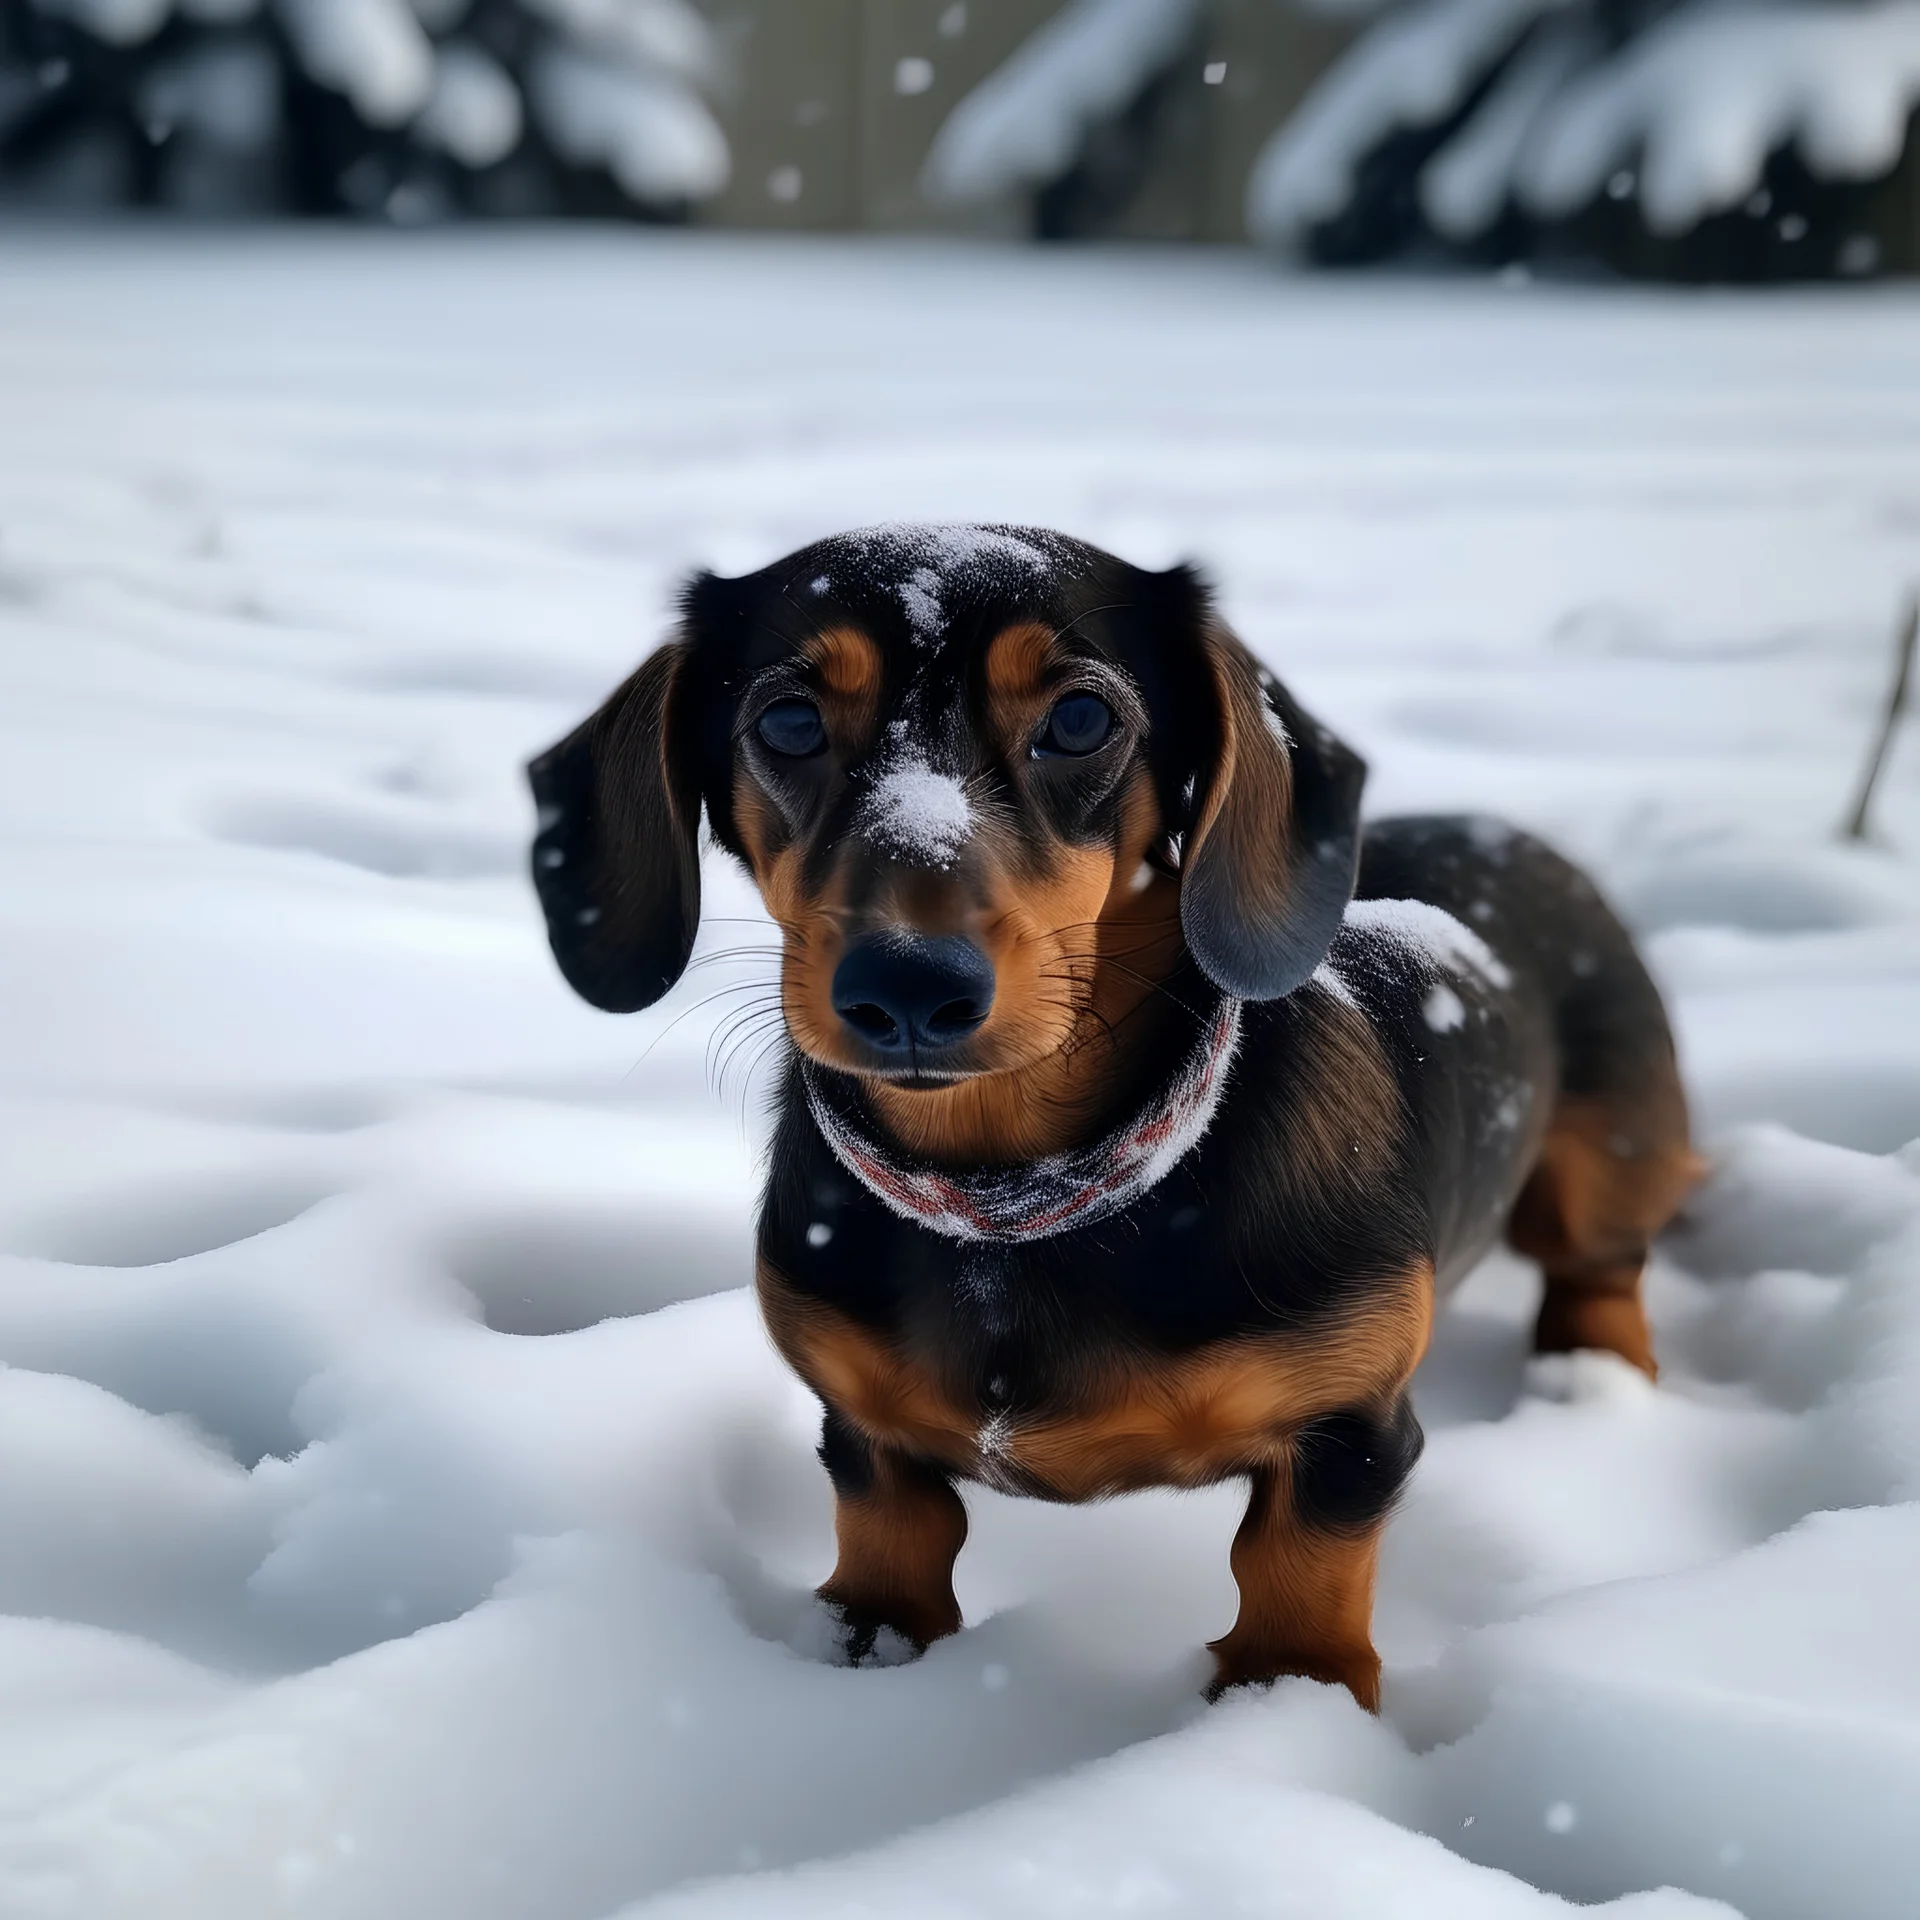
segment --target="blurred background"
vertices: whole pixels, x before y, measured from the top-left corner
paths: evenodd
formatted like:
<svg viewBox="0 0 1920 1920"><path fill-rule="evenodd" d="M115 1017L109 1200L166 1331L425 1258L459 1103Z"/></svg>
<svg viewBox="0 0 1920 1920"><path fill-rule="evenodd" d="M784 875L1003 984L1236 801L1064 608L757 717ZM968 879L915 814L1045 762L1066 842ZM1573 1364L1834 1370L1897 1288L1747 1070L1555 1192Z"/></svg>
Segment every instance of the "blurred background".
<svg viewBox="0 0 1920 1920"><path fill-rule="evenodd" d="M1911 273L1920 262L1920 190L1913 112L1920 97L1920 5L1741 0L949 0L0 0L0 208L56 214L142 207L200 219L281 213L416 225L467 219L596 216L741 229L973 231L989 235L1251 243L1325 265L1444 261L1701 281L1769 281Z"/></svg>

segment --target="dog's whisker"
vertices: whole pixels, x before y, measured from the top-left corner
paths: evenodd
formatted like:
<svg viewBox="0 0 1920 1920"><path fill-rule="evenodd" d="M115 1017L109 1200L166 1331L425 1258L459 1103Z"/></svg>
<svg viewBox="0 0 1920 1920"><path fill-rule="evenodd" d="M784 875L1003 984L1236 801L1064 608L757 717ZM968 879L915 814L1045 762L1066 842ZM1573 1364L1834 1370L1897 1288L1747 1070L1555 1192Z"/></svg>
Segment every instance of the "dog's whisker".
<svg viewBox="0 0 1920 1920"><path fill-rule="evenodd" d="M731 995L745 992L778 995L778 987L765 981L743 981L718 987L675 1015L652 1039L629 1071L634 1071L648 1060L665 1039L687 1019Z"/></svg>
<svg viewBox="0 0 1920 1920"><path fill-rule="evenodd" d="M728 1048L720 1061L715 1080L715 1090L718 1097L725 1101L728 1075L744 1054L747 1060L739 1081L743 1103L740 1119L744 1125L746 1117L744 1103L760 1065L772 1050L785 1043L786 1035L782 1023L750 1027L730 1037Z"/></svg>
<svg viewBox="0 0 1920 1920"><path fill-rule="evenodd" d="M1110 964L1117 972L1154 992L1162 995L1183 1012L1196 1019L1201 1017L1199 1010L1191 1006L1163 982L1128 966L1122 962L1103 956L1093 956L1093 965Z"/></svg>
<svg viewBox="0 0 1920 1920"><path fill-rule="evenodd" d="M777 958L782 950L777 947L760 948L738 948L697 955L690 960L686 971L691 972L700 968L747 961L762 961Z"/></svg>
<svg viewBox="0 0 1920 1920"><path fill-rule="evenodd" d="M742 1107L739 1118L744 1127L746 1121L745 1099L749 1096L754 1082L766 1061L789 1045L788 1038L783 1028L773 1030L761 1037L750 1054L740 1076Z"/></svg>
<svg viewBox="0 0 1920 1920"><path fill-rule="evenodd" d="M778 1009L760 1005L731 1010L717 1023L708 1041L708 1056L710 1065L716 1055L722 1054L736 1035L748 1031L757 1031L761 1025L782 1017Z"/></svg>

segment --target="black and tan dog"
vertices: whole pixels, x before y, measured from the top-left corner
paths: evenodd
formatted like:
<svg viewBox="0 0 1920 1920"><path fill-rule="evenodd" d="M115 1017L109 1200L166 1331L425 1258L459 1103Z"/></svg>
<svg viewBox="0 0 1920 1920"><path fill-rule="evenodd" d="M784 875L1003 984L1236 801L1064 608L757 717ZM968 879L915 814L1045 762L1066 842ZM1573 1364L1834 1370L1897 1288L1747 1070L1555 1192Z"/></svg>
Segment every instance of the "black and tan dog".
<svg viewBox="0 0 1920 1920"><path fill-rule="evenodd" d="M1538 842L1482 819L1357 820L1364 769L1227 631L1189 570L1150 574L1061 535L1014 527L894 527L825 540L744 579L695 578L678 635L530 772L542 816L533 865L560 968L585 999L616 1012L649 1006L680 977L699 921L698 825L749 868L783 936L782 1007L793 1046L759 1228L759 1291L774 1341L826 1406L821 1456L837 1493L838 1566L822 1591L856 1660L893 1635L919 1648L961 1626L950 1574L968 1527L956 1480L1064 1501L1245 1477L1252 1499L1231 1551L1241 1612L1215 1651L1217 1688L1300 1673L1378 1701L1369 1614L1380 1529L1422 1446L1407 1392L1439 1298L1502 1232L1545 1270L1540 1349L1602 1348L1654 1370L1639 1288L1646 1251L1697 1172L1663 1007L1626 934L1582 875Z"/></svg>

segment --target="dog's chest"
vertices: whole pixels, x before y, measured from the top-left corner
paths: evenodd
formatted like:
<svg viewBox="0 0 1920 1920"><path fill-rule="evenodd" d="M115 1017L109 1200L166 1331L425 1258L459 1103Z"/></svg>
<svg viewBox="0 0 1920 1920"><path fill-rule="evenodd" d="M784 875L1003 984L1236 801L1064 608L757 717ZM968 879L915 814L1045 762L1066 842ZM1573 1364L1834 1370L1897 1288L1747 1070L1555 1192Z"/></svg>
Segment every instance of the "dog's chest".
<svg viewBox="0 0 1920 1920"><path fill-rule="evenodd" d="M1277 1459L1298 1426L1338 1408L1367 1400L1408 1368L1424 1343L1432 1289L1424 1273L1316 1329L1233 1334L1178 1353L1157 1354L1101 1340L1076 1341L1073 1328L1061 1326L1050 1344L987 1298L962 1303L960 1315L884 1333L816 1299L803 1298L769 1268L763 1268L760 1291L770 1330L785 1357L828 1403L872 1441L933 1460L953 1474L1010 1492L1073 1502L1151 1486L1199 1486Z"/></svg>

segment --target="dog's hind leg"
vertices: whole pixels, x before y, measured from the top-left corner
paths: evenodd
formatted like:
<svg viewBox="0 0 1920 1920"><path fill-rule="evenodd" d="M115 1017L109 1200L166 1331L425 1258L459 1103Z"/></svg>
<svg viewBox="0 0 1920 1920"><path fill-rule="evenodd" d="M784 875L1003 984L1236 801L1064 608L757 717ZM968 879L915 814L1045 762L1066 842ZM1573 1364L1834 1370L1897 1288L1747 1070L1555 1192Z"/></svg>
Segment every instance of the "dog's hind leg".
<svg viewBox="0 0 1920 1920"><path fill-rule="evenodd" d="M874 1443L830 1408L825 1418L820 1454L834 1487L838 1562L818 1596L835 1610L845 1629L844 1653L856 1664L886 1652L879 1636L890 1631L918 1651L962 1625L951 1572L967 1533L966 1508L945 1475L929 1463Z"/></svg>
<svg viewBox="0 0 1920 1920"><path fill-rule="evenodd" d="M1535 1351L1549 1354L1589 1348L1614 1353L1652 1377L1658 1373L1641 1294L1642 1275L1652 1241L1700 1175L1703 1165L1688 1147L1684 1104L1675 1075L1670 1086L1655 1086L1636 1099L1620 1096L1564 1097L1555 1109L1537 1161L1509 1218L1508 1239L1515 1250L1540 1262L1545 1289L1534 1336Z"/></svg>

